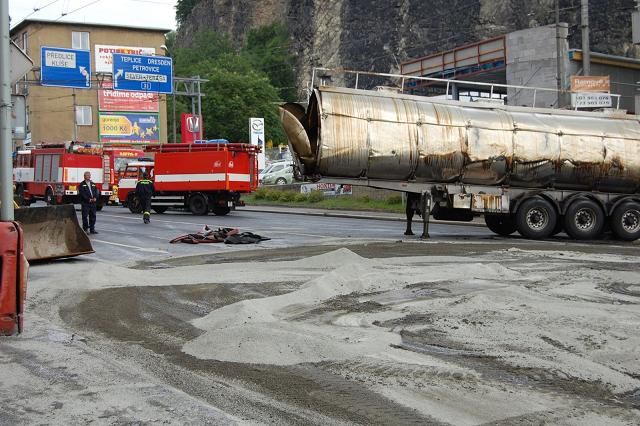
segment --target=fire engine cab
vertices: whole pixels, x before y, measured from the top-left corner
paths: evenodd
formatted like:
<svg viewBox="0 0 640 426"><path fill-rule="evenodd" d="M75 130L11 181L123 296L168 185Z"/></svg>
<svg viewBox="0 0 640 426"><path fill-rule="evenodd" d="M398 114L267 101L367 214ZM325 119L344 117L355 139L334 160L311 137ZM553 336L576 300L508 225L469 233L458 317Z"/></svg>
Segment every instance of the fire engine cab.
<svg viewBox="0 0 640 426"><path fill-rule="evenodd" d="M147 172L150 179L154 182L155 194L152 199L152 209L160 214L170 207L185 209L196 215L207 215L210 211L217 215L226 215L237 206L245 205L240 199L241 193L249 193L257 188L258 180L257 159L258 147L247 144L231 144L169 144L157 147L148 148L148 153L153 153L154 161L130 162L118 186L118 198L134 213L140 213L142 208L135 194L135 187L143 172Z"/></svg>
<svg viewBox="0 0 640 426"><path fill-rule="evenodd" d="M110 190L103 188L103 157L99 148L85 146L81 143L68 142L64 143L40 145L29 151L17 151L14 167L14 180L16 187L16 192L20 194L24 204L28 205L39 199L45 200L49 204L79 203L78 192L79 185L84 179L84 175L87 171L91 173L91 178L101 192L97 205L100 210L112 194Z"/></svg>

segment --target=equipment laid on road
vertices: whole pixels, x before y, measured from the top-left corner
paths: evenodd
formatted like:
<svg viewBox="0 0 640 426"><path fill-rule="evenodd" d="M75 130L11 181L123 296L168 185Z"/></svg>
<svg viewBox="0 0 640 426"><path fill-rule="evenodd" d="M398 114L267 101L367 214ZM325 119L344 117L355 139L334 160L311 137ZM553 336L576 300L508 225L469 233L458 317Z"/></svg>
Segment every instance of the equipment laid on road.
<svg viewBox="0 0 640 426"><path fill-rule="evenodd" d="M471 220L474 215L484 214L487 226L497 234L508 235L516 231L528 238L540 239L565 231L574 239L597 239L607 223L619 239L631 241L640 238L640 117L614 113L581 112L461 102L392 93L328 87L314 89L307 110L297 104L286 104L281 107L281 119L302 174L316 181L367 186L422 194L423 206L438 219Z"/></svg>
<svg viewBox="0 0 640 426"><path fill-rule="evenodd" d="M270 240L270 238L265 237L249 232L240 232L239 229L233 228L218 228L216 231L205 224L200 232L182 235L171 240L170 243L186 243L190 244L211 243L240 244L253 244L262 241Z"/></svg>
<svg viewBox="0 0 640 426"><path fill-rule="evenodd" d="M39 199L46 201L48 205L74 203L78 203L78 186L84 179L84 175L86 171L90 172L101 193L98 203L98 211L107 203L113 192L103 187L104 177L102 148L91 146L85 147L82 143L66 142L67 143L41 145L29 151L18 151L14 167L14 180L16 187L16 192L22 194L22 201L24 205L28 205Z"/></svg>
<svg viewBox="0 0 640 426"><path fill-rule="evenodd" d="M26 294L28 263L23 252L23 234L21 228L16 222L8 221L0 221L0 335L11 335L22 332L23 324L24 301Z"/></svg>
<svg viewBox="0 0 640 426"><path fill-rule="evenodd" d="M155 193L151 201L152 209L158 213L163 213L170 207L186 209L196 215L206 215L210 211L217 215L226 215L237 206L245 205L240 199L241 193L249 193L257 188L258 180L257 155L259 148L250 144L225 143L223 144L169 144L149 148L148 152L154 156L154 162L133 162L129 164L118 186L118 198L134 213L142 213L142 207L135 194L136 184L144 172L149 173L149 178L153 181Z"/></svg>

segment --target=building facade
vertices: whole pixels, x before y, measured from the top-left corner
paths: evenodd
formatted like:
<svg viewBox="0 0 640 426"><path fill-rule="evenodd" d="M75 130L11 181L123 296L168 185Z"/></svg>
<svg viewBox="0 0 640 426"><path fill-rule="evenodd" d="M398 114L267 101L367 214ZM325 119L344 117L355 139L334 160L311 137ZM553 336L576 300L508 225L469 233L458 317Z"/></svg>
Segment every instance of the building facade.
<svg viewBox="0 0 640 426"><path fill-rule="evenodd" d="M81 23L74 23L27 19L12 28L10 33L11 39L34 61L34 68L13 88L14 94L26 95L27 121L27 136L21 145L68 141L72 140L86 142L167 143L167 119L166 96L143 92L111 91L111 56L113 52L130 54L153 55L164 55L165 36L170 30ZM83 88L41 86L41 47L89 51L91 65L90 88Z"/></svg>

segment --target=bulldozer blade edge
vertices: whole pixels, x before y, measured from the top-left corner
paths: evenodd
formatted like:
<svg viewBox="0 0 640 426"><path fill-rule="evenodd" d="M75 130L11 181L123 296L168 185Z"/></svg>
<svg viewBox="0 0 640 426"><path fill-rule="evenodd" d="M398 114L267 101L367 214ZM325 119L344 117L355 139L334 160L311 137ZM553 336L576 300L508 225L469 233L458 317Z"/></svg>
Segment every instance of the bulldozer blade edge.
<svg viewBox="0 0 640 426"><path fill-rule="evenodd" d="M70 205L23 208L15 209L15 219L20 225L24 232L24 251L27 261L56 259L94 253L94 250L88 236L79 225L74 206Z"/></svg>

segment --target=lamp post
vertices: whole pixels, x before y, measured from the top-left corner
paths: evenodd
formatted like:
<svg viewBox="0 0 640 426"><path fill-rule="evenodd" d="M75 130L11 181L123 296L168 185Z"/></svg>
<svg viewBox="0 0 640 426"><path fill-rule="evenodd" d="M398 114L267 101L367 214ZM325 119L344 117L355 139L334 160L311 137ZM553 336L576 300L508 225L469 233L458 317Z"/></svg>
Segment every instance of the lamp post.
<svg viewBox="0 0 640 426"><path fill-rule="evenodd" d="M173 143L177 143L177 136L176 113L176 102L175 87L172 87L172 121L173 139ZM172 56L167 46L164 44L159 47L165 51L165 56ZM175 81L173 84L175 85Z"/></svg>

